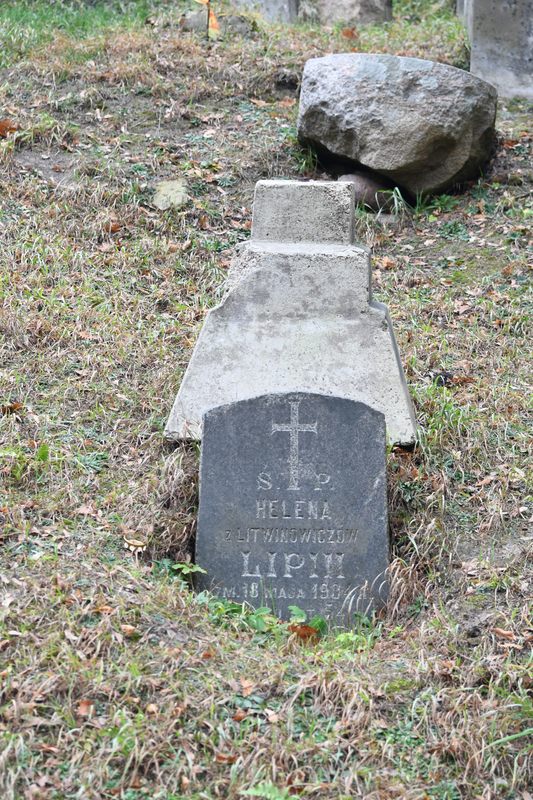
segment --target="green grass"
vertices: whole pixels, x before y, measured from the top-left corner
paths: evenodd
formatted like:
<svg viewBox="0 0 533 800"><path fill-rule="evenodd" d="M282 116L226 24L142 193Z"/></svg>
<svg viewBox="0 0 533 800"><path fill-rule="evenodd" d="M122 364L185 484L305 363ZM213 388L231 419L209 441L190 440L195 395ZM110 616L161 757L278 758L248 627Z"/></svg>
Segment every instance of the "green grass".
<svg viewBox="0 0 533 800"><path fill-rule="evenodd" d="M77 39L84 38L118 27L122 28L137 27L143 24L150 11L158 6L151 0L96 0L96 2L85 2L81 0L17 0L17 2L5 2L0 5L0 67L8 66L17 60L25 58L34 48L43 46L60 36L64 36L68 47L67 38Z"/></svg>

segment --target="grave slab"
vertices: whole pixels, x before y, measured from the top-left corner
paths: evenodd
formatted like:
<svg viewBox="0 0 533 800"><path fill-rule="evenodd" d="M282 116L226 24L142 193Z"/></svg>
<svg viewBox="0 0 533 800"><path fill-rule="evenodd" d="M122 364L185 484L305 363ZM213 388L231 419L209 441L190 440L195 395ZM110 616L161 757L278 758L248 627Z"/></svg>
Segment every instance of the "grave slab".
<svg viewBox="0 0 533 800"><path fill-rule="evenodd" d="M496 87L501 97L521 97L533 101L533 0L465 0L463 10L463 15L471 43L471 55L470 72Z"/></svg>
<svg viewBox="0 0 533 800"><path fill-rule="evenodd" d="M365 403L385 414L389 442L409 444L415 440L415 420L387 308L372 300L369 251L354 244L354 195L351 183L328 182L260 181L256 187L251 241L244 246L229 271L225 298L208 314L167 423L165 434L170 439L202 438L202 415L217 406L271 393L302 392L332 395Z"/></svg>
<svg viewBox="0 0 533 800"><path fill-rule="evenodd" d="M241 9L261 14L267 20L274 22L296 22L298 15L298 0L233 0L233 5Z"/></svg>
<svg viewBox="0 0 533 800"><path fill-rule="evenodd" d="M196 587L239 603L246 602L255 607L269 607L284 620L291 617L290 605L303 609L309 618L320 615L336 625L349 626L355 612L368 613L386 603L388 586L386 572L389 560L385 460L386 440L384 415L365 405L341 398L301 393L262 396L213 409L205 414L200 473L200 499L195 562L208 572L197 576Z"/></svg>

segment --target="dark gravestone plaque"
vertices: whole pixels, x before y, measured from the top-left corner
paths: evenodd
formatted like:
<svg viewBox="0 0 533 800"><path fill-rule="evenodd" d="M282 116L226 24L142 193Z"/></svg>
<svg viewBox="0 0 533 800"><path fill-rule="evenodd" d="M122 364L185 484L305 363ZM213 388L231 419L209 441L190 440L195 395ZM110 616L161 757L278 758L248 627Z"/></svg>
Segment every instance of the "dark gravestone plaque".
<svg viewBox="0 0 533 800"><path fill-rule="evenodd" d="M311 617L317 613L340 625L349 625L353 612L364 612L384 604L387 595L388 537L386 491L384 415L361 403L335 397L301 393L269 395L218 407L205 414L200 477L200 502L195 561L208 572L197 576L197 589L207 589L224 598L270 608L283 619L291 616L289 606L296 605Z"/></svg>

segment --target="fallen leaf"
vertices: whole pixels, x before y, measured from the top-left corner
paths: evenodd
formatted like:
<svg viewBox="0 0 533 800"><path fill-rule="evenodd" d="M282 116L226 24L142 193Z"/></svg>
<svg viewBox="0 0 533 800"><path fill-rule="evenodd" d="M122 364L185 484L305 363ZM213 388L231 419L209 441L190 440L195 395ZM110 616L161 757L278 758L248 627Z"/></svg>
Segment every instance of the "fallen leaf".
<svg viewBox="0 0 533 800"><path fill-rule="evenodd" d="M242 688L242 697L246 697L250 696L253 692L255 688L255 684L251 681L246 679L240 678L240 684Z"/></svg>
<svg viewBox="0 0 533 800"><path fill-rule="evenodd" d="M201 654L201 658L204 660L208 660L212 658L213 658L214 655L212 651L206 650Z"/></svg>
<svg viewBox="0 0 533 800"><path fill-rule="evenodd" d="M228 764L232 764L236 761L238 756L234 754L226 754L218 752L215 755L215 761L219 763Z"/></svg>
<svg viewBox="0 0 533 800"><path fill-rule="evenodd" d="M0 414L6 416L11 414L15 414L23 409L23 404L20 402L11 402L0 406Z"/></svg>
<svg viewBox="0 0 533 800"><path fill-rule="evenodd" d="M248 716L248 712L243 709L238 709L232 717L233 720L237 722L241 722L243 720Z"/></svg>
<svg viewBox="0 0 533 800"><path fill-rule="evenodd" d="M105 227L105 230L110 233L116 233L122 229L122 226L120 222L116 219L111 219L109 221Z"/></svg>
<svg viewBox="0 0 533 800"><path fill-rule="evenodd" d="M209 8L208 17L208 33L209 37L213 38L217 38L220 34L220 26L218 20L216 16L211 8Z"/></svg>
<svg viewBox="0 0 533 800"><path fill-rule="evenodd" d="M48 744L44 743L40 745L39 745L38 749L43 752L56 754L60 752L60 750L58 747Z"/></svg>
<svg viewBox="0 0 533 800"><path fill-rule="evenodd" d="M8 118L0 119L0 137L5 138L11 133L15 132L19 129L19 125L13 120Z"/></svg>
<svg viewBox="0 0 533 800"><path fill-rule="evenodd" d="M450 380L450 384L458 386L461 385L465 385L470 384L474 382L474 378L470 376L460 375L453 375Z"/></svg>
<svg viewBox="0 0 533 800"><path fill-rule="evenodd" d="M492 474L488 476L487 476L479 481L474 485L477 487L482 487L488 485L496 480L496 475Z"/></svg>
<svg viewBox="0 0 533 800"><path fill-rule="evenodd" d="M83 504L74 511L75 515L90 516L96 516L95 510L93 506L88 504Z"/></svg>
<svg viewBox="0 0 533 800"><path fill-rule="evenodd" d="M359 37L359 35L356 29L352 27L347 27L349 28L345 28L341 31L341 35L345 38L352 40L360 38Z"/></svg>
<svg viewBox="0 0 533 800"><path fill-rule="evenodd" d="M497 627L491 630L498 638L502 638L510 641L514 641L516 637L512 631L503 629Z"/></svg>
<svg viewBox="0 0 533 800"><path fill-rule="evenodd" d="M105 615L110 614L114 612L115 610L114 608L106 604L105 604L98 606L94 609L94 613L107 614Z"/></svg>
<svg viewBox="0 0 533 800"><path fill-rule="evenodd" d="M274 724L278 722L279 720L279 715L275 712L270 709L266 708L264 712L267 719L270 724Z"/></svg>
<svg viewBox="0 0 533 800"><path fill-rule="evenodd" d="M89 699L82 699L79 703L77 708L77 712L78 716L83 717L89 717L93 714L94 710L94 702Z"/></svg>
<svg viewBox="0 0 533 800"><path fill-rule="evenodd" d="M299 638L303 640L309 640L314 638L318 638L319 634L317 630L309 625L303 624L292 624L288 626L288 630L293 633Z"/></svg>
<svg viewBox="0 0 533 800"><path fill-rule="evenodd" d="M284 98L278 102L278 106L283 107L291 107L295 105L296 103L296 99L291 97L286 97Z"/></svg>
<svg viewBox="0 0 533 800"><path fill-rule="evenodd" d="M136 627L128 624L121 624L120 627L122 631L126 637L133 637L136 633Z"/></svg>
<svg viewBox="0 0 533 800"><path fill-rule="evenodd" d="M151 703L146 706L146 713L150 715L155 715L159 713L159 710L157 705L153 703Z"/></svg>
<svg viewBox="0 0 533 800"><path fill-rule="evenodd" d="M181 179L175 179L177 180L163 181L155 185L155 193L152 201L152 205L161 210L166 210L169 208L180 208L186 204L188 200L187 189L187 184L185 180Z"/></svg>
<svg viewBox="0 0 533 800"><path fill-rule="evenodd" d="M209 219L207 214L203 213L199 216L198 222L199 226L202 230L206 230L209 229Z"/></svg>
<svg viewBox="0 0 533 800"><path fill-rule="evenodd" d="M455 667L455 662L451 660L443 660L438 662L435 670L438 675L444 675L442 676L450 675Z"/></svg>
<svg viewBox="0 0 533 800"><path fill-rule="evenodd" d="M459 299L454 302L454 313L460 314L464 314L472 310L472 306L470 304L461 302Z"/></svg>
<svg viewBox="0 0 533 800"><path fill-rule="evenodd" d="M266 107L270 104L269 103L265 101L260 99L252 98L251 103L260 108Z"/></svg>

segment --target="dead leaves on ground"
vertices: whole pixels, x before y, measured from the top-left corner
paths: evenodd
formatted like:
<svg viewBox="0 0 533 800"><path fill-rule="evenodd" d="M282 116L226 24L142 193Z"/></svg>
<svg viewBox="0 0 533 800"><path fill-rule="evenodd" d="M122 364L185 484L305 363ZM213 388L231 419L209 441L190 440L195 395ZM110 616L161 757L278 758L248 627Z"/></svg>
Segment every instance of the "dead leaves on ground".
<svg viewBox="0 0 533 800"><path fill-rule="evenodd" d="M215 755L215 762L222 764L231 764L235 763L238 757L236 754L228 754L217 752Z"/></svg>
<svg viewBox="0 0 533 800"><path fill-rule="evenodd" d="M305 624L289 624L287 627L290 632L295 635L296 638L302 641L314 641L318 640L319 636L319 631L315 628L309 625Z"/></svg>
<svg viewBox="0 0 533 800"><path fill-rule="evenodd" d="M20 416L20 412L24 409L23 403L14 401L4 404L0 406L0 416L6 416L11 415Z"/></svg>
<svg viewBox="0 0 533 800"><path fill-rule="evenodd" d="M84 698L79 701L76 711L77 716L84 718L90 718L94 713L95 709L94 702L90 699Z"/></svg>
<svg viewBox="0 0 533 800"><path fill-rule="evenodd" d="M7 138L8 134L14 133L20 129L20 126L12 119L8 118L0 119L0 138Z"/></svg>

